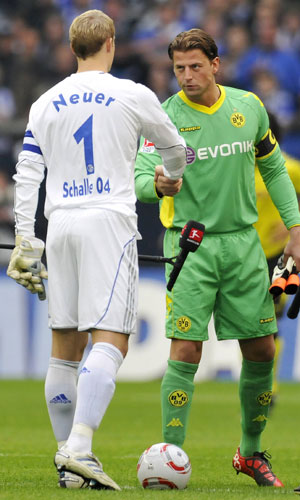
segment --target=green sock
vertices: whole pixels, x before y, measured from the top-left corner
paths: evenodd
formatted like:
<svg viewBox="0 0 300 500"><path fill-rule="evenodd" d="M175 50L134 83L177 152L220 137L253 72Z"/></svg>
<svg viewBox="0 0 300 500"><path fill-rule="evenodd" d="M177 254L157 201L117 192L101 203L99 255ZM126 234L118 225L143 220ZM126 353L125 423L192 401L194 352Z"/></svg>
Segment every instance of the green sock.
<svg viewBox="0 0 300 500"><path fill-rule="evenodd" d="M179 361L168 360L168 366L162 381L161 388L162 427L163 438L164 442L171 443L181 447L184 443L194 388L193 380L199 364L188 363Z"/></svg>
<svg viewBox="0 0 300 500"><path fill-rule="evenodd" d="M269 362L255 362L244 359L242 365L239 387L239 393L241 405L241 416L242 436L240 446L240 452L242 456L252 456L254 452L261 451L260 445L261 435L265 427L267 422L272 392L273 366L273 360Z"/></svg>

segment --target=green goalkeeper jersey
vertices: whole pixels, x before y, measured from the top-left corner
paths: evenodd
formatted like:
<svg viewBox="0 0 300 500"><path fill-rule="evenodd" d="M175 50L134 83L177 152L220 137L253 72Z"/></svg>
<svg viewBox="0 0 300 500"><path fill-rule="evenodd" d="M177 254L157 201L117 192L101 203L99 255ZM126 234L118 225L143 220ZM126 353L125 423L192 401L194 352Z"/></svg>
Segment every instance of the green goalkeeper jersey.
<svg viewBox="0 0 300 500"><path fill-rule="evenodd" d="M165 196L160 199L156 192L153 179L155 166L162 163L162 159L155 149L155 145L149 142L146 138L142 138L136 161L135 177L137 198L143 202L160 202L160 220L166 228L182 228L189 219L197 220L204 224L208 233L220 233L236 231L255 223L257 218L254 169L256 163L271 196L287 228L300 224L300 218L296 193L286 170L285 163L278 144L269 127L268 115L263 104L254 93L219 85L220 97L212 107L208 107L194 103L187 98L182 90L164 102L162 106L187 143L187 165L184 173L181 191L174 197Z"/></svg>

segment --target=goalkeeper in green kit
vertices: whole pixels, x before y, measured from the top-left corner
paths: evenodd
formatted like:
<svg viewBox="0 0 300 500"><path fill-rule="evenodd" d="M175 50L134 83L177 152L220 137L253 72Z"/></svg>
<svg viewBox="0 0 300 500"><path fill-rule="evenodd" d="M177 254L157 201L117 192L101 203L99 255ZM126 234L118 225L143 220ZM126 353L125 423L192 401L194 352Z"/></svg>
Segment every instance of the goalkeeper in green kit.
<svg viewBox="0 0 300 500"><path fill-rule="evenodd" d="M234 469L253 478L258 485L282 487L282 483L272 471L268 453L261 448L261 435L266 425L272 394L272 376L275 347L273 334L277 332L273 301L269 288L268 266L257 233L253 226L257 219L254 172L256 162L268 190L290 234L290 239L284 250L285 263L290 255L300 271L300 217L296 195L277 142L269 127L268 115L261 100L251 92L217 85L215 79L220 63L217 46L212 38L201 29L193 29L179 34L169 46L168 53L173 62L174 72L181 90L164 102L163 107L187 143L187 165L182 180L173 181L164 176L161 170L161 158L147 138L142 139L136 162L136 194L141 202L160 203L160 219L166 230L164 241L164 254L169 257L179 254L179 239L182 228L190 218L205 224L206 231L202 244L197 253L190 253L171 292L167 291L166 312L166 336L172 340L167 369L162 381L161 392L163 440L180 446L184 443L194 388L194 377L201 359L203 341L208 340L208 324L212 314L218 340L238 339L243 359L239 387L241 410L241 439L232 461ZM166 264L166 280L173 266Z"/></svg>

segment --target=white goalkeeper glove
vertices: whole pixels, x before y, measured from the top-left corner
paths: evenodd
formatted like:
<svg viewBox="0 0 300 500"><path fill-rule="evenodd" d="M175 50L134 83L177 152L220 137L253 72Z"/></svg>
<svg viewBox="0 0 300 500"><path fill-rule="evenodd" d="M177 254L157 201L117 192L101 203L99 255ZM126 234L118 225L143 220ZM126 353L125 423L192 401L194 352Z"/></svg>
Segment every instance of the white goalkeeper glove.
<svg viewBox="0 0 300 500"><path fill-rule="evenodd" d="M32 293L38 293L39 299L41 300L45 300L46 296L43 280L48 278L48 274L44 265L41 261L44 249L44 242L41 240L33 236L28 236L16 235L15 246L11 256L7 271L7 275L26 288Z"/></svg>
<svg viewBox="0 0 300 500"><path fill-rule="evenodd" d="M283 256L282 254L278 260L277 264L274 268L272 276L272 283L279 278L283 277L287 278L292 271L293 266L295 265L294 261L292 257L289 257L285 266L284 267L283 260Z"/></svg>
<svg viewBox="0 0 300 500"><path fill-rule="evenodd" d="M293 275L297 277L296 268L295 263L291 255L284 266L283 261L284 256L281 255L273 271L272 279L272 283L269 289L269 291L276 299L281 293L285 292L288 294L292 294L296 293L297 287L297 278L295 282L292 281L295 281L289 277Z"/></svg>

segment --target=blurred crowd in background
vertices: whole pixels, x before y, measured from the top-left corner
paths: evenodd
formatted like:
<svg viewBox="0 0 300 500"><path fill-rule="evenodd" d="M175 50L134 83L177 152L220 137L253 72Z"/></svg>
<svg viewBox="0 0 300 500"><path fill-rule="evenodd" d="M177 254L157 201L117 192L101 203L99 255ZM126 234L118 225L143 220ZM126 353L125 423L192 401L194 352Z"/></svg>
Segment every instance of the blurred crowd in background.
<svg viewBox="0 0 300 500"><path fill-rule="evenodd" d="M281 149L300 159L300 0L171 0L1 0L0 5L0 242L14 242L13 192L12 179L18 154L21 148L30 106L47 89L76 70L76 61L69 48L68 29L74 17L87 10L96 8L102 10L114 19L116 27L116 54L111 73L118 77L131 79L149 86L157 95L161 102L178 90L167 53L168 44L179 32L196 27L202 28L214 38L218 46L221 59L221 68L216 82L255 92L263 101L267 109L275 115L282 128ZM161 227L154 207L138 204L139 226L144 238L140 244L140 253L158 253L161 247ZM46 221L42 215L42 199L39 207L36 228L36 236L45 239Z"/></svg>

